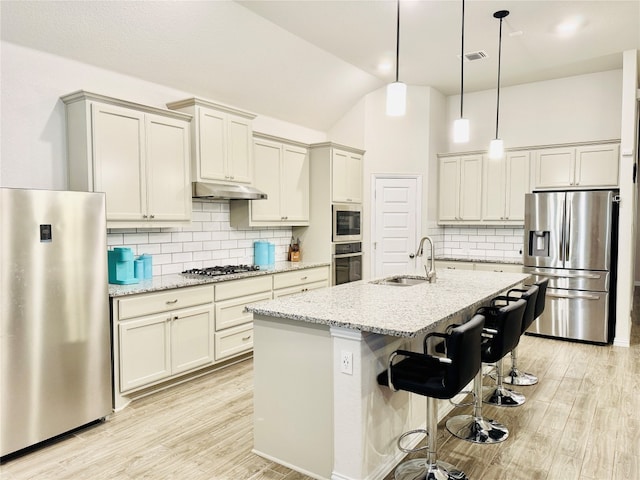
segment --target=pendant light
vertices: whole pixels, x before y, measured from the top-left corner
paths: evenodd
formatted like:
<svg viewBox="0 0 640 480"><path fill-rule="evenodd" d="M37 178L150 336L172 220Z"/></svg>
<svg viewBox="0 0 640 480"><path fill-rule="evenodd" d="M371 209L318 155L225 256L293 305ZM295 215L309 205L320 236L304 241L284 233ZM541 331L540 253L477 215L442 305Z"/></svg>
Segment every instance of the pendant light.
<svg viewBox="0 0 640 480"><path fill-rule="evenodd" d="M462 0L462 19L461 42L461 51L460 60L461 64L460 87L460 118L454 121L453 130L453 139L454 143L465 143L469 141L469 120L464 118L463 111L464 61L464 31L465 9L465 0Z"/></svg>
<svg viewBox="0 0 640 480"><path fill-rule="evenodd" d="M390 116L401 116L405 115L406 109L406 84L398 81L399 75L399 49L400 27L400 0L397 0L397 24L396 47L396 67L395 82L388 84L386 94L386 114Z"/></svg>
<svg viewBox="0 0 640 480"><path fill-rule="evenodd" d="M500 10L493 14L494 18L500 19L499 36L498 67L497 88L496 126L496 131L495 138L491 141L489 149L489 159L499 159L503 157L504 153L504 145L502 139L499 138L499 117L500 95L500 84L501 62L502 25L503 19L504 18L509 15L509 11L505 10Z"/></svg>

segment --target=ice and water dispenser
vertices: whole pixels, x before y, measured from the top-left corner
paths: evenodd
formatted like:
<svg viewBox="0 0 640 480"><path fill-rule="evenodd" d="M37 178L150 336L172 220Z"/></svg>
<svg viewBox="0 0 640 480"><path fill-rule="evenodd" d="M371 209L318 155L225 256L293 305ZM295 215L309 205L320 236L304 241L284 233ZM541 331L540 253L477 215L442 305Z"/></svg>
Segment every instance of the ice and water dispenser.
<svg viewBox="0 0 640 480"><path fill-rule="evenodd" d="M548 257L550 253L550 231L529 231L528 256L533 257Z"/></svg>

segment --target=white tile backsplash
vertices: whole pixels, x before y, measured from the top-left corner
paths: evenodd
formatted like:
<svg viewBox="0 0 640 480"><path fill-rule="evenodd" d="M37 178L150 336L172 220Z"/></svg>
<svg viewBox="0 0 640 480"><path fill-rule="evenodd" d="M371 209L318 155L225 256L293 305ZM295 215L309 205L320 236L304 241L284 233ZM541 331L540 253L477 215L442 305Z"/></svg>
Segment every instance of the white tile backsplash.
<svg viewBox="0 0 640 480"><path fill-rule="evenodd" d="M453 227L438 227L441 238L442 248L436 251L437 255L448 257L459 257L465 259L470 259L499 261L501 259L517 259L522 257L524 229L522 227L478 226L469 227L459 226Z"/></svg>
<svg viewBox="0 0 640 480"><path fill-rule="evenodd" d="M267 240L276 245L275 261L286 261L292 232L291 227L277 227L238 229L231 226L229 222L229 201L203 202L193 200L192 224L181 228L109 229L107 233L107 243L109 247L118 246L131 247L135 255L146 253L153 255L153 275L158 275L179 273L187 269L229 264L253 264L253 241L258 240Z"/></svg>

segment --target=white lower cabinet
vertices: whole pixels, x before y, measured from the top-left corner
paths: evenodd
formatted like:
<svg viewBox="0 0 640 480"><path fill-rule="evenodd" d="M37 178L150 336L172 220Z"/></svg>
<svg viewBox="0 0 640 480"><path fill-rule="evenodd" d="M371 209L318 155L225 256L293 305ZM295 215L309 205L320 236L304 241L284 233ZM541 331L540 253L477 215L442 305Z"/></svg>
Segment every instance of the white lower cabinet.
<svg viewBox="0 0 640 480"><path fill-rule="evenodd" d="M273 274L273 298L278 298L315 289L329 287L329 267L316 267L309 269Z"/></svg>
<svg viewBox="0 0 640 480"><path fill-rule="evenodd" d="M263 274L247 278L221 281L214 284L201 285L112 298L114 401L115 410L122 409L134 398L166 384L182 379L192 374L197 376L201 370L239 355L245 354L253 349L253 315L245 311L245 305L299 292L329 286L329 266L323 266L272 274Z"/></svg>
<svg viewBox="0 0 640 480"><path fill-rule="evenodd" d="M158 293L142 294L115 300L114 311L117 322L117 337L118 381L116 385L121 394L162 381L179 374L212 363L214 359L214 331L213 286L208 286L179 289Z"/></svg>
<svg viewBox="0 0 640 480"><path fill-rule="evenodd" d="M252 314L244 311L246 305L260 301L271 299L271 275L257 277L218 283L215 287L215 361L222 360L248 351L253 348L253 339Z"/></svg>

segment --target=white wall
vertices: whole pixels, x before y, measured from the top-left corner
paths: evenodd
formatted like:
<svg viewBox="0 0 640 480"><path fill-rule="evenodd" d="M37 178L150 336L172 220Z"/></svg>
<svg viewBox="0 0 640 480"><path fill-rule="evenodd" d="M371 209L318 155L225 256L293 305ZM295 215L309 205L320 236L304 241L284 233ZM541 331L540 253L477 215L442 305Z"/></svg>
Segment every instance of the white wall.
<svg viewBox="0 0 640 480"><path fill-rule="evenodd" d="M501 88L499 134L504 141L505 148L555 144L620 138L621 118L622 70L609 71ZM487 150L490 141L495 135L496 91L492 90L464 94L464 116L470 119L471 131L470 143L464 144L454 144L449 134L448 152ZM450 127L454 119L459 117L459 95L447 97L447 123Z"/></svg>
<svg viewBox="0 0 640 480"><path fill-rule="evenodd" d="M165 108L165 103L193 96L191 93L177 90L46 53L26 48L3 41L0 45L1 65L0 80L2 87L0 95L2 140L0 154L0 185L7 187L67 189L65 125L64 104L59 100L60 96L82 89L139 103ZM256 130L306 143L320 142L326 140L325 132L316 131L261 115L255 121ZM208 99L224 104L224 99Z"/></svg>

